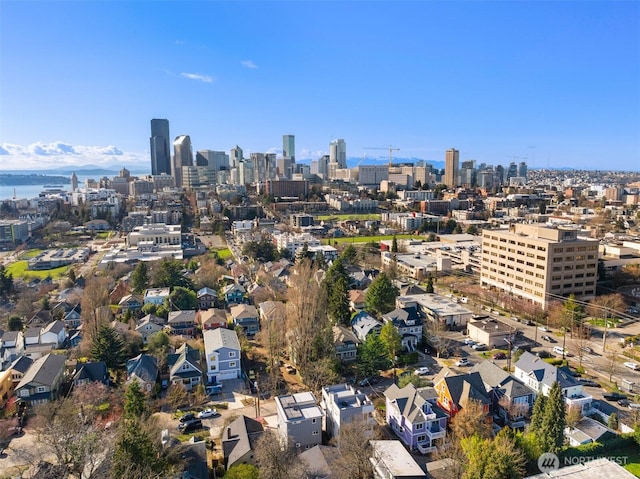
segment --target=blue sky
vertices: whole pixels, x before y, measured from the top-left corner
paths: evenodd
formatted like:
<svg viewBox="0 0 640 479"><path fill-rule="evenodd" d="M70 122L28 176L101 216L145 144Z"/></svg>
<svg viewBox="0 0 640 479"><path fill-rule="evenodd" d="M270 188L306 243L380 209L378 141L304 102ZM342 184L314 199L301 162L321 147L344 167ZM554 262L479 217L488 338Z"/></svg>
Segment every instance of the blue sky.
<svg viewBox="0 0 640 479"><path fill-rule="evenodd" d="M399 157L443 161L446 148L459 148L461 159L506 165L516 157L526 157L530 167L562 166L579 168L640 170L640 2L461 2L339 2L89 1L39 2L3 0L0 6L0 167L46 167L67 164L148 164L150 118L169 118L171 135L190 134L194 149L229 149L237 143L247 152L281 150L283 134L296 134L296 157L318 159L332 139L345 138L349 157L385 155L383 150L364 150L393 144Z"/></svg>

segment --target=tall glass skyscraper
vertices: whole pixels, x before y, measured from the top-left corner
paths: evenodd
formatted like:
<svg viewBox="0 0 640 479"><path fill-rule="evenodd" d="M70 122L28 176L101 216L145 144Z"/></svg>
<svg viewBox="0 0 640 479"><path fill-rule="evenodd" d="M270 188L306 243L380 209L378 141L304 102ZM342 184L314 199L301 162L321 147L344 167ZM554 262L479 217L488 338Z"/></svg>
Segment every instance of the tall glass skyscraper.
<svg viewBox="0 0 640 479"><path fill-rule="evenodd" d="M172 165L172 175L175 180L175 185L179 188L183 186L182 181L183 176L182 171L182 166L193 166L193 157L191 141L188 135L177 136L174 142L174 155Z"/></svg>
<svg viewBox="0 0 640 479"><path fill-rule="evenodd" d="M295 135L283 135L283 158L289 158L295 162Z"/></svg>
<svg viewBox="0 0 640 479"><path fill-rule="evenodd" d="M152 175L159 175L163 173L171 176L171 155L170 146L169 123L167 119L151 119L151 126L150 149Z"/></svg>

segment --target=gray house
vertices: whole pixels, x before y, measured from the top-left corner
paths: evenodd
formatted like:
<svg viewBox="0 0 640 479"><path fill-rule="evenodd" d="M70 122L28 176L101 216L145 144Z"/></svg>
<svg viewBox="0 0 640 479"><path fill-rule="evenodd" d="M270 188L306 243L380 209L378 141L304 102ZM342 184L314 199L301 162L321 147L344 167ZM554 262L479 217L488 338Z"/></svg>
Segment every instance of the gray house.
<svg viewBox="0 0 640 479"><path fill-rule="evenodd" d="M248 337L251 337L258 333L260 329L259 320L259 315L257 309L252 305L240 304L231 307L230 310L233 322L236 326L241 326Z"/></svg>
<svg viewBox="0 0 640 479"><path fill-rule="evenodd" d="M261 423L249 417L242 415L231 423L223 430L222 439L222 447L227 470L237 464L255 464L254 455L254 450L255 442L262 436L264 429Z"/></svg>
<svg viewBox="0 0 640 479"><path fill-rule="evenodd" d="M54 399L58 396L59 388L63 378L65 369L66 356L53 354L50 353L34 361L17 386L15 390L15 395L31 405L42 404Z"/></svg>
<svg viewBox="0 0 640 479"><path fill-rule="evenodd" d="M167 361L170 371L170 380L173 384L182 383L187 391L195 389L198 385L202 383L202 372L200 364L200 354L199 350L195 349L184 343L175 353L168 356Z"/></svg>
<svg viewBox="0 0 640 479"><path fill-rule="evenodd" d="M289 444L297 450L305 450L322 443L322 422L323 414L317 403L315 396L310 392L303 392L290 395L278 396L276 398L278 432L284 444Z"/></svg>
<svg viewBox="0 0 640 479"><path fill-rule="evenodd" d="M336 352L336 356L340 361L347 362L357 360L357 351L358 341L353 332L344 326L334 325L332 328L334 345Z"/></svg>
<svg viewBox="0 0 640 479"><path fill-rule="evenodd" d="M338 437L340 434L340 428L345 424L355 421L359 424L359 428L372 433L375 420L373 417L374 406L370 399L363 393L347 384L339 384L322 388L322 398L321 407L325 417L325 430L330 437Z"/></svg>
<svg viewBox="0 0 640 479"><path fill-rule="evenodd" d="M207 383L212 383L241 377L241 347L236 332L233 330L222 328L203 331L205 350Z"/></svg>

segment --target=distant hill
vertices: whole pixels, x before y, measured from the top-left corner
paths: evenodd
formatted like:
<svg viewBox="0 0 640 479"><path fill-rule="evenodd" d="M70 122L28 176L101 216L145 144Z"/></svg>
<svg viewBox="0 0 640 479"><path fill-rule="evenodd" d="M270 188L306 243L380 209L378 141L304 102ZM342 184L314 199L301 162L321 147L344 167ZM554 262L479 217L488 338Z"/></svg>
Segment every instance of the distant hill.
<svg viewBox="0 0 640 479"><path fill-rule="evenodd" d="M49 184L54 185L65 185L70 183L70 178L67 176L51 175L31 173L27 174L12 174L0 173L0 185L5 186L37 185Z"/></svg>

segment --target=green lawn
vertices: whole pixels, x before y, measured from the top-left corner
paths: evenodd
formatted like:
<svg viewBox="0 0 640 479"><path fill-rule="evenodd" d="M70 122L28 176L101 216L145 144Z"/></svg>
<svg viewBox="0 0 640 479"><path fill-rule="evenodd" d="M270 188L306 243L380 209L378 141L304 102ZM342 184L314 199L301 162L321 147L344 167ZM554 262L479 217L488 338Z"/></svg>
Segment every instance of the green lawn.
<svg viewBox="0 0 640 479"><path fill-rule="evenodd" d="M233 257L233 255L230 249L229 248L225 248L223 249L215 250L219 258L223 260L224 261Z"/></svg>
<svg viewBox="0 0 640 479"><path fill-rule="evenodd" d="M69 266L64 266L49 270L40 270L34 271L28 270L28 262L24 260L22 261L18 261L8 266L7 271L15 278L20 278L24 279L31 278L36 278L43 279L50 277L53 279L58 279L66 275Z"/></svg>
<svg viewBox="0 0 640 479"><path fill-rule="evenodd" d="M392 235L380 235L376 236L366 236L354 237L332 238L323 241L324 244L332 245L335 243L341 244L344 243L362 243L379 242L382 240L392 240L394 236ZM395 235L398 240L403 239L424 239L423 237L407 234L402 235Z"/></svg>
<svg viewBox="0 0 640 479"><path fill-rule="evenodd" d="M112 233L113 232L107 231L105 232L99 232L96 234L96 238L99 239L105 240L109 239Z"/></svg>
<svg viewBox="0 0 640 479"><path fill-rule="evenodd" d="M380 214L337 214L333 215L320 215L313 218L318 221L324 221L328 220L333 221L345 221L350 220L357 221L380 220L381 216Z"/></svg>
<svg viewBox="0 0 640 479"><path fill-rule="evenodd" d="M605 321L602 319L592 319L588 320L588 322L593 325L601 327L605 327ZM610 328L615 328L618 323L620 323L620 320L616 318L611 318L607 320L607 327Z"/></svg>
<svg viewBox="0 0 640 479"><path fill-rule="evenodd" d="M44 251L41 249L31 249L27 251L25 251L21 256L20 254L20 258L25 259L29 259L33 258L39 254Z"/></svg>

